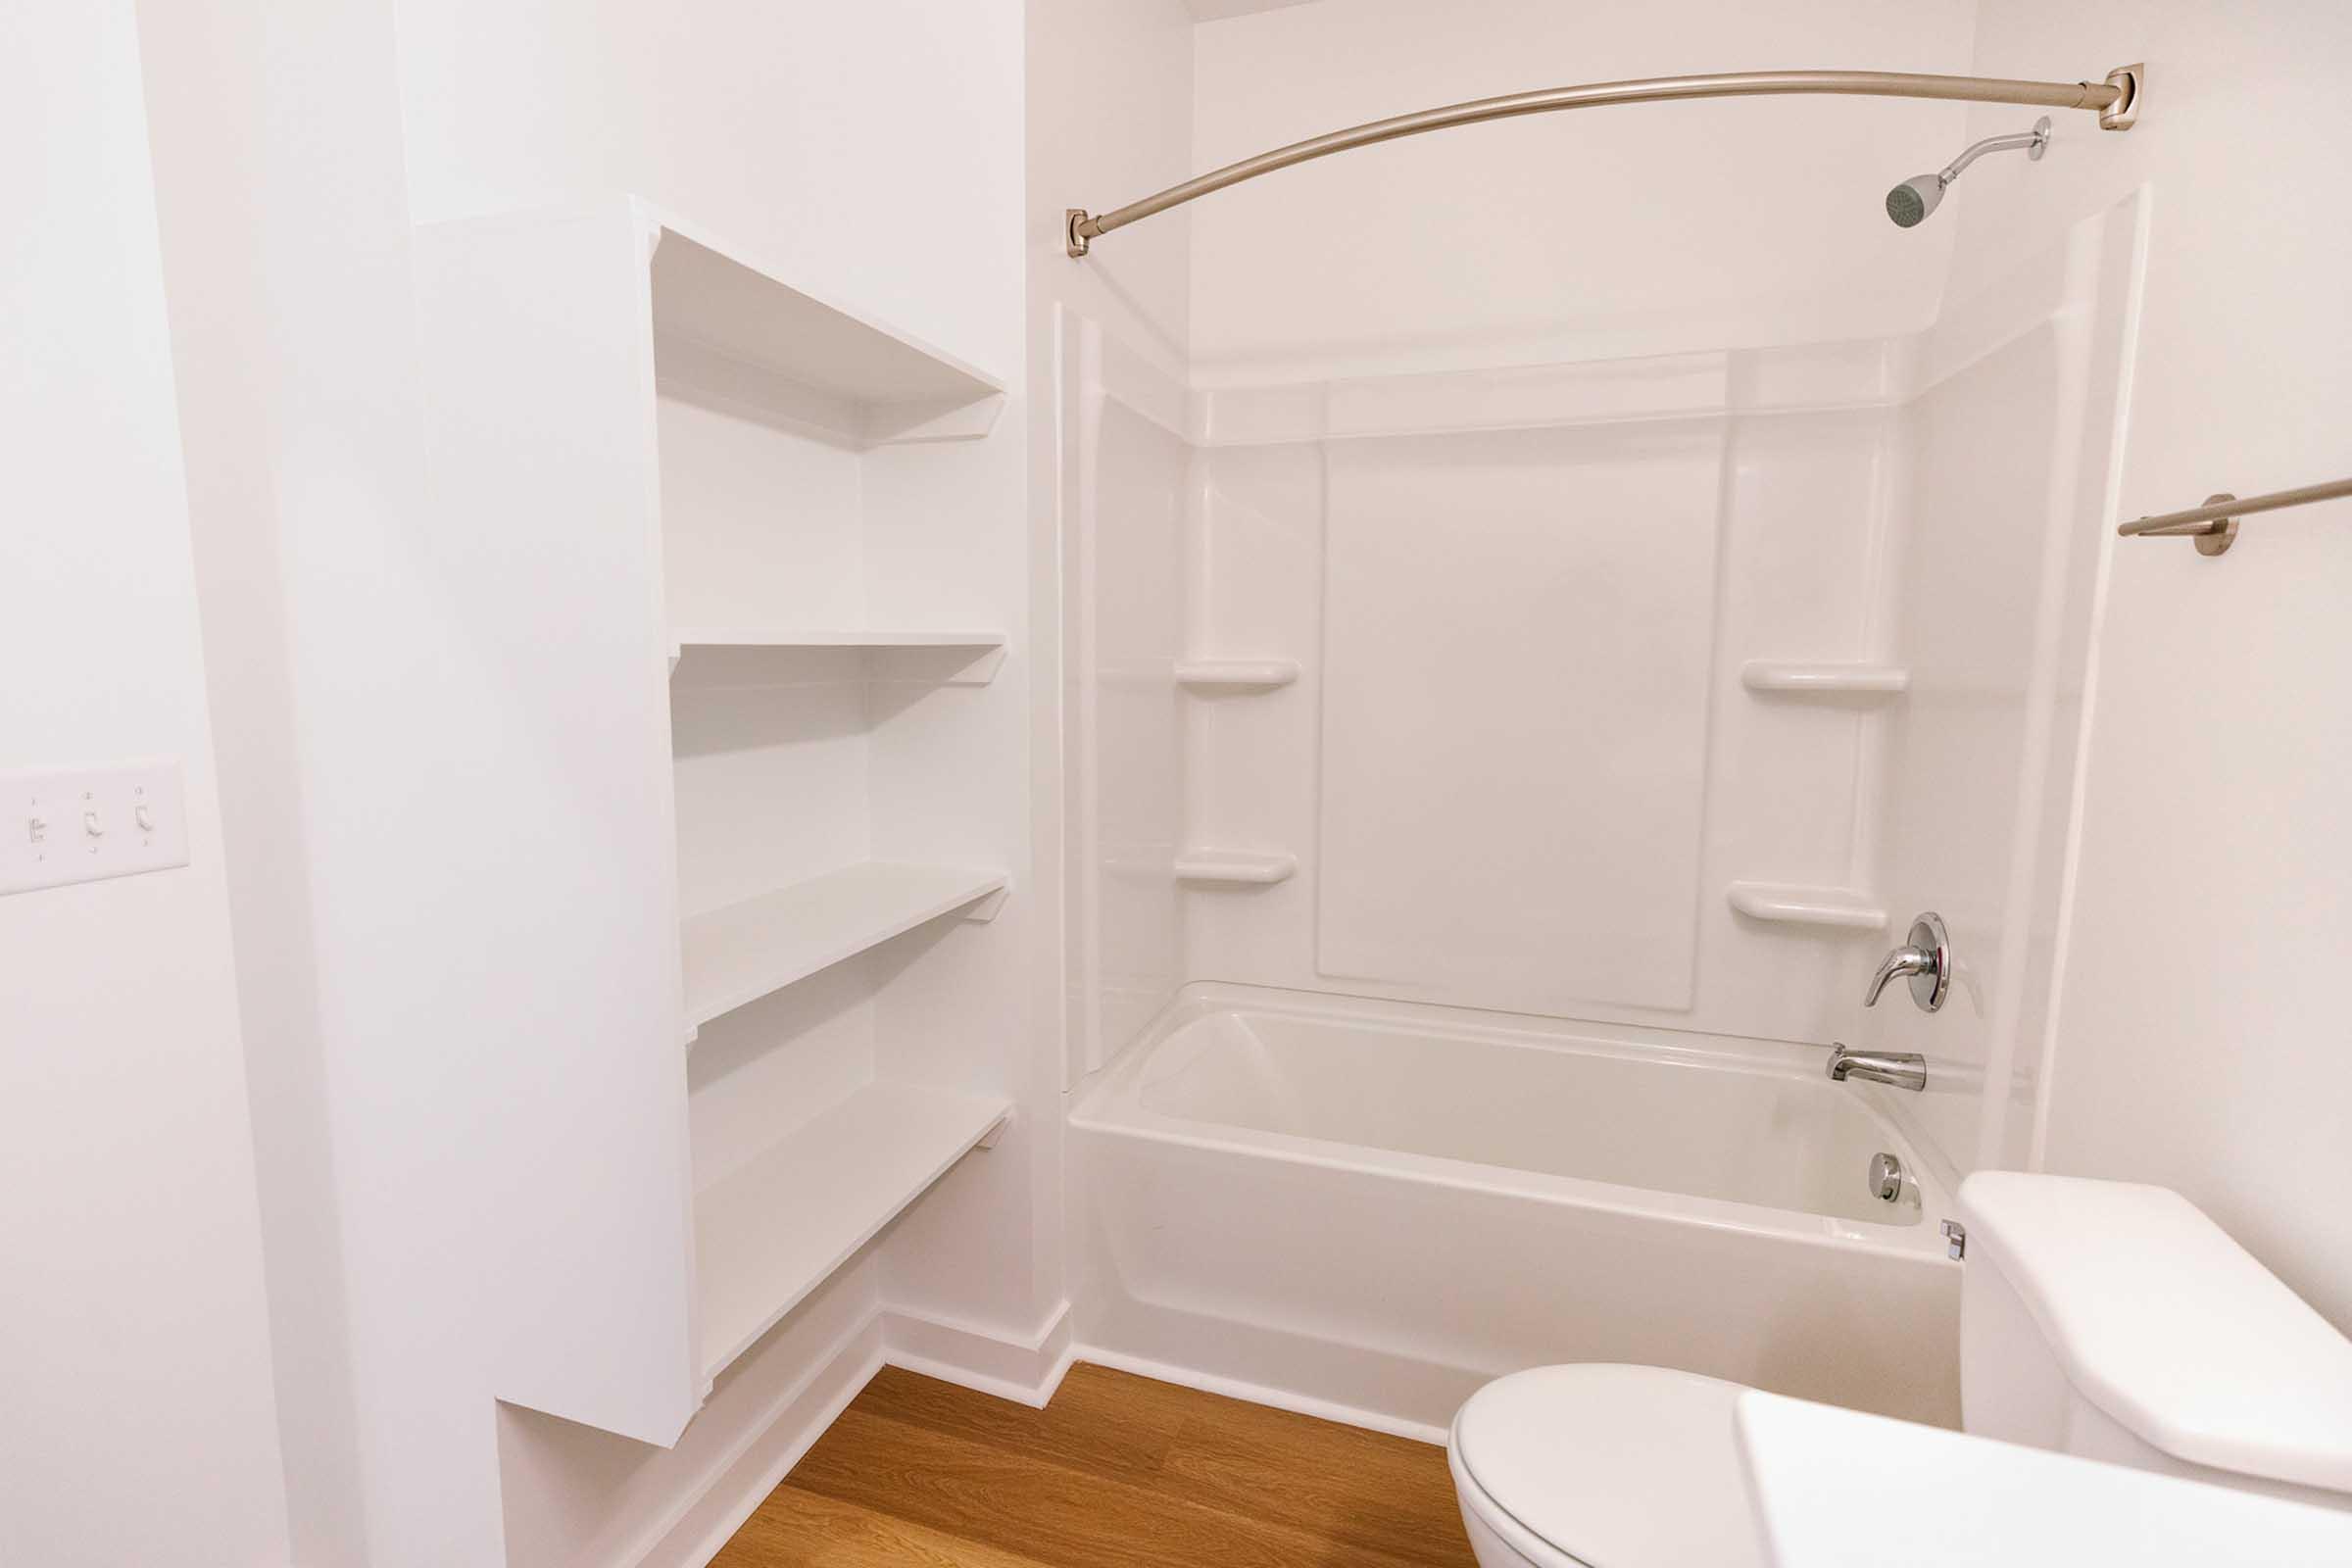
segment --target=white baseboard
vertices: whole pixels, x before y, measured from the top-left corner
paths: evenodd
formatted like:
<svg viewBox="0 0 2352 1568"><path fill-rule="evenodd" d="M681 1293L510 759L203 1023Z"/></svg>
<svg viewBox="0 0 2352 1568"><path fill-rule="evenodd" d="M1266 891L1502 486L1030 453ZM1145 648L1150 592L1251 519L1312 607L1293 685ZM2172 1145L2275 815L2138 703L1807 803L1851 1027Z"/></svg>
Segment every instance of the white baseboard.
<svg viewBox="0 0 2352 1568"><path fill-rule="evenodd" d="M884 1359L893 1366L1042 1409L1066 1372L1072 1357L1072 1314L1066 1299L1050 1311L1034 1331L1012 1340L986 1328L942 1317L890 1309L882 1312Z"/></svg>
<svg viewBox="0 0 2352 1568"><path fill-rule="evenodd" d="M1201 1391L1440 1446L1447 1441L1445 1429L1283 1389L1102 1347L1076 1345L1070 1304L1064 1300L1033 1330L1013 1337L982 1326L911 1311L880 1308L868 1313L810 1372L780 1396L695 1497L682 1504L671 1525L628 1562L635 1568L704 1568L879 1370L887 1364L1034 1407L1044 1407L1074 1361L1084 1361Z"/></svg>
<svg viewBox="0 0 2352 1568"><path fill-rule="evenodd" d="M885 1363L879 1312L866 1317L824 1360L777 1400L694 1498L684 1504L673 1523L632 1560L636 1568L704 1568Z"/></svg>
<svg viewBox="0 0 2352 1568"><path fill-rule="evenodd" d="M682 1505L673 1522L641 1551L625 1559L637 1568L704 1568L883 1366L892 1365L1038 1408L1047 1403L1073 1357L1070 1308L1065 1300L1049 1313L1035 1331L1012 1339L972 1324L886 1308L872 1312L808 1373L782 1396L695 1496Z"/></svg>
<svg viewBox="0 0 2352 1568"><path fill-rule="evenodd" d="M1199 1370L1146 1356L1091 1345L1072 1347L1071 1358L1159 1381L1441 1446L1446 1446L1449 1437L1446 1428L1345 1404L1268 1385Z"/></svg>

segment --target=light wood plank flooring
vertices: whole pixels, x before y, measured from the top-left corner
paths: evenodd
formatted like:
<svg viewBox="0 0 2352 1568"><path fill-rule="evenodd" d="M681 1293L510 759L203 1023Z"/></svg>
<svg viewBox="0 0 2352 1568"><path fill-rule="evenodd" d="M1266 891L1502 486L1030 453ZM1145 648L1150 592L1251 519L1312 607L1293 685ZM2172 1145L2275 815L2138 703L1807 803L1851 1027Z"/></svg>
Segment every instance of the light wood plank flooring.
<svg viewBox="0 0 2352 1568"><path fill-rule="evenodd" d="M895 1369L882 1370L718 1554L712 1568L1472 1568L1443 1449L1083 1364L1074 1367L1043 1412Z"/></svg>

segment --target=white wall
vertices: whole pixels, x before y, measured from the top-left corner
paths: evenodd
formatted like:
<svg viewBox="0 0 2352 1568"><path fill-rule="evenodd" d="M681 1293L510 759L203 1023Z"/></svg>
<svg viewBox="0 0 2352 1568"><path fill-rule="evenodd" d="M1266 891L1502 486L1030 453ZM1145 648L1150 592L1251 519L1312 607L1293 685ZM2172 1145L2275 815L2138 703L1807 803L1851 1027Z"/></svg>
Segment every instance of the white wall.
<svg viewBox="0 0 2352 1568"><path fill-rule="evenodd" d="M2209 561L2183 542L2121 541L2113 549L2098 635L2085 782L2042 1159L2052 1169L2178 1186L2343 1328L2352 1329L2352 1215L2333 1196L2352 1171L2343 1108L2352 1096L2341 985L2351 968L2345 798L2352 760L2345 679L2352 668L2352 506L2341 502L2250 519L2230 555ZM2145 180L2152 192L2152 231L2118 516L2180 509L2225 489L2243 494L2342 476L2352 465L2343 413L2352 403L2352 299L2341 285L2352 217L2339 199L2352 118L2340 81L2352 54L2352 11L2327 0L2234 8L2192 0L2089 0L2063 7L1984 0L1974 71L1999 74L2090 74L2144 59L2150 81L2139 126L2035 168L1983 166L1962 195L1954 281L1988 275L2010 255ZM2000 116L1979 110L1971 130L1984 135Z"/></svg>
<svg viewBox="0 0 2352 1568"><path fill-rule="evenodd" d="M1929 1058L1928 1092L1917 1097L1870 1090L1916 1121L1957 1169L2016 1164L2029 1142L2047 1029L2068 814L2077 780L2090 619L2105 540L2079 519L2098 512L2117 467L2122 374L2131 340L2144 204L2132 199L2084 219L1968 298L1948 299L1915 356L1921 389L1903 410L1883 612L1889 653L1908 673L1908 691L1889 708L1870 885L1890 915L1889 945L1923 909L1939 913L1949 936L1955 973L1940 1010L1922 1012L1899 981L1865 1010L1858 975L1842 975L1832 996L1835 1036L1861 1049L1914 1051ZM2100 133L2078 122L2056 145L2074 151Z"/></svg>
<svg viewBox="0 0 2352 1568"><path fill-rule="evenodd" d="M456 909L478 867L448 830L446 719L466 712L473 674L424 543L424 455L391 3L314 8L211 0L142 8L179 396L188 417L199 582L223 728L221 765L244 980L262 1023L251 1042L264 1153L277 1355L291 1375L286 1398L296 1552L304 1564L498 1563L500 1535L487 1317L472 1293L495 1274L496 1225L475 1187L482 1107L469 1098L472 1015L460 986L479 950Z"/></svg>
<svg viewBox="0 0 2352 1568"><path fill-rule="evenodd" d="M1051 342L1050 311L1055 302L1103 324L1117 339L1179 376L1186 372L1191 347L1193 208L1131 228L1082 261L1064 255L1064 212L1072 206L1098 211L1143 192L1178 182L1193 173L1195 25L1183 0L1031 0L1028 10L1028 220L1025 231L1032 286L1030 342L1034 356ZM1041 376L1047 361L1033 359L1033 375Z"/></svg>
<svg viewBox="0 0 2352 1568"><path fill-rule="evenodd" d="M1174 866L1186 829L1183 703L1172 676L1184 650L1183 565L1190 452L1179 435L1105 390L1102 367L1118 353L1097 324L1072 313L1059 318L1070 338L1059 365L1062 441L1077 471L1063 494L1063 545L1074 613L1066 629L1069 703L1068 786L1073 812L1068 929L1073 1061L1095 1067L1155 1013L1185 977L1183 922Z"/></svg>
<svg viewBox="0 0 2352 1568"><path fill-rule="evenodd" d="M1275 175L1103 237L1078 269L1091 310L1139 297L1102 279L1189 224L1189 355L1169 369L1178 384L1265 387L1267 398L1196 397L1194 434L1237 447L1197 454L1185 508L1185 652L1301 659L1300 683L1271 696L1167 702L1144 677L1165 649L1134 645L1074 724L1073 786L1085 800L1085 747L1135 760L1149 784L1119 797L1097 919L1074 902L1073 963L1113 1002L1161 971L1573 1012L1718 1032L1823 1040L1846 981L1876 958L1875 939L1736 921L1723 901L1732 878L1855 884L1868 875L1867 714L1756 702L1736 679L1744 658L1866 658L1884 626L1870 600L1889 502L1884 416L1741 419L1720 463L1701 464L1698 563L1645 588L1682 607L1692 670L1670 775L1688 785L1673 885L1652 888L1642 950L1662 955L1660 971L1633 992L1525 964L1481 983L1328 950L1335 922L1315 918L1319 890L1353 841L1328 813L1364 803L1330 726L1334 681L1359 692L1353 712L1399 718L1350 668L1328 669L1326 554L1357 529L1334 510L1326 470L1366 447L1311 444L1356 410L1354 436L1654 416L1652 388L1681 416L1888 395L1882 363L1867 346L1796 364L1734 359L1725 350L1901 336L1933 320L1951 236L1892 229L1879 200L1896 176L1950 156L1963 117L1955 106L1860 100L1754 100L1548 118L1396 143ZM1692 3L1602 13L1498 0L1456 9L1362 0L1205 21L1192 29L1191 156L1165 171L1145 128L1168 122L1137 52L1095 48L1096 94L1143 107L1104 116L1079 95L1054 128L1080 146L1127 146L1130 168L1031 195L1040 220L1073 201L1101 209L1279 142L1401 110L1544 83L1778 64L1957 70L1969 46L1971 7L1818 6L1793 16ZM1166 574L1161 507L1109 438L1169 401L1138 373L1100 412L1065 428L1064 506L1101 547L1068 577L1105 658L1151 623L1101 595L1102 582ZM1265 891L1187 893L1184 933L1168 940L1143 871L1168 841L1299 854L1299 877ZM1383 886L1442 925L1424 882L1466 887L1464 865L1442 852L1430 867L1367 870L1334 895L1350 910ZM1494 708L1559 706L1537 662L1519 661L1486 677ZM1435 369L1567 366L1444 384L1396 378ZM1540 810L1494 821L1502 842L1552 842ZM1134 1018L1108 1007L1101 1047L1115 1051ZM1715 206L1654 195L1688 190L1696 171ZM1149 802L1180 782L1178 821ZM1488 942L1466 942L1462 962L1493 964ZM1690 361L1589 362L1691 350ZM1445 945L1407 937L1399 950L1430 958ZM1169 731L1182 741L1181 769L1160 760ZM1432 529L1463 520L1424 507ZM1425 614L1414 635L1446 640Z"/></svg>
<svg viewBox="0 0 2352 1568"><path fill-rule="evenodd" d="M130 1L10 7L0 22L0 146L8 150L12 240L0 262L0 402L10 486L0 595L0 770L175 758L186 789L190 862L184 869L0 898L0 1240L9 1281L0 1291L0 1560L47 1568L285 1563L288 1544L256 1187L216 790L134 20Z"/></svg>
<svg viewBox="0 0 2352 1568"><path fill-rule="evenodd" d="M1880 206L1886 188L1956 152L1964 111L1947 103L1802 97L1675 103L1544 116L1410 138L1276 173L1194 204L1192 351L1202 382L1296 380L1330 374L1554 361L1897 334L1923 328L1934 316L1952 236L1947 227L1895 230ZM1197 30L1195 172L1308 136L1386 116L1530 88L1656 75L1780 68L1959 72L1968 58L1975 0L1810 0L1800 6L1695 0L1600 7L1544 0L1329 0L1201 24ZM1158 188L1148 178L1078 200L1100 212ZM1104 237L1096 254L1110 255L1167 217ZM2107 69L2062 65L2044 73L2067 79Z"/></svg>
<svg viewBox="0 0 2352 1568"><path fill-rule="evenodd" d="M866 1374L884 1305L925 1309L1018 1342L1060 1300L1059 1134L1053 1061L1029 1022L1036 944L1054 940L1052 889L1030 862L1026 804L1029 674L1021 472L1021 20L1018 5L702 6L688 16L656 8L399 0L409 203L417 222L561 202L614 189L641 195L760 257L795 284L854 306L1004 376L1014 394L985 451L946 458L967 481L951 504L892 500L913 487L884 464L849 477L868 503L862 611L918 623L952 604L952 622L1003 626L1011 648L991 687L939 695L976 733L948 819L978 834L954 859L1008 865L1014 892L994 925L974 929L986 961L878 955L760 1014L772 1035L782 1007L842 1008L884 1059L936 1048L965 1056L954 1068L1010 1088L1022 1114L1004 1144L953 1174L874 1249L731 1368L675 1450L658 1450L521 1409L499 1416L508 1561L555 1565L684 1560L724 1535L725 1518L680 1508L710 1484L748 1507L760 1483ZM875 840L921 841L930 822L876 783ZM778 527L814 504L789 481L781 492L740 492L733 503ZM919 746L906 720L875 724L868 743L878 760ZM731 1065L721 1029L696 1053L698 1083ZM909 754L904 794L950 784ZM779 1067L787 1045L772 1041L758 1065ZM950 998L959 1028L924 1012ZM671 419L664 430L684 454L686 428ZM866 1022L863 993L888 982Z"/></svg>
<svg viewBox="0 0 2352 1568"><path fill-rule="evenodd" d="M1029 275L1029 380L1036 393L1029 475L1039 662L1035 696L1037 842L1059 853L1060 935L1051 967L1073 1078L1118 1046L1182 978L1182 930L1169 870L1183 816L1182 758L1171 665L1182 631L1178 575L1186 496L1183 443L1166 428L1104 397L1104 375L1123 366L1167 390L1179 424L1189 359L1191 215L1178 211L1076 261L1064 253L1064 209L1102 204L1106 193L1184 179L1191 160L1194 16L1180 0L1031 0L1028 17L1028 190L1024 238Z"/></svg>
<svg viewBox="0 0 2352 1568"><path fill-rule="evenodd" d="M522 0L397 0L412 209L418 223L622 190L645 197L766 258L817 294L847 301L978 365L1012 368L1023 350L1019 312L1004 303L1017 264L1008 242L1018 208L1017 97L1022 56L1019 7L1005 2L945 6L929 0L868 0L823 7L722 0L685 7Z"/></svg>
<svg viewBox="0 0 2352 1568"><path fill-rule="evenodd" d="M297 332L318 301L264 260L273 211L281 224L294 216L262 170L270 115L304 119L307 134L276 146L282 181L335 168L346 154L331 134L350 122L274 103L269 90L322 81L318 72L272 73L260 6L142 3L139 12L157 186L210 696L220 743L222 819L263 1212L275 1362L301 1371L276 1383L294 1557L309 1568L364 1562L365 1531L344 1241L312 901L313 838L301 820L307 795L293 695L287 539L278 505L308 487L282 474L277 440L320 454L321 462L352 481L362 473L337 430L341 399L291 393L271 321ZM332 313L356 297L356 281L327 267L328 326L366 334L386 319L382 312ZM307 229L329 247L340 230L312 210ZM314 334L308 362L329 375L335 368ZM317 40L286 39L277 47L318 55ZM364 186L349 179L339 185L364 213ZM351 366L365 385L370 358Z"/></svg>
<svg viewBox="0 0 2352 1568"><path fill-rule="evenodd" d="M144 8L167 67L152 87L181 403L189 411L200 579L235 747L225 758L238 923L268 1025L257 1041L279 1361L304 1370L281 1404L297 1478L296 1547L304 1563L466 1564L633 1559L676 1524L683 1553L724 1521L680 1513L732 1465L753 1482L777 1456L753 1441L779 1415L793 1433L872 1368L880 1269L872 1259L828 1298L851 1313L847 1340L816 1307L741 1365L679 1450L665 1451L496 1406L500 1298L477 1298L514 1255L498 1203L483 1201L481 1145L511 1108L483 1102L476 986L495 983L466 886L480 870L443 748L485 710L460 607L426 513L411 255L415 221L631 188L803 270L802 279L1006 375L1017 395L1002 425L1004 493L982 527L1003 557L988 589L1013 644L1004 674L1016 710L1027 682L1018 482L1020 29L1017 7L735 8L677 26L641 10L382 3L318 9L213 0ZM988 1179L937 1194L962 1216L954 1233L997 1242L972 1313L979 1327L1023 1337L1058 1287L1056 1119L1034 1114ZM979 1005L1025 1058L1035 925L1017 901L992 929L1015 955ZM989 762L1017 889L1025 887L1024 722L1012 712ZM900 1279L901 1298L932 1303L935 1284L915 1270ZM1050 1102L1054 1064L1038 1053L1035 1082Z"/></svg>
<svg viewBox="0 0 2352 1568"><path fill-rule="evenodd" d="M2048 549L2044 526L2110 471L2113 373L2082 385L2091 353L2121 353L2132 229L2049 232L1947 291L1953 214L2002 199L1972 179L1937 225L1896 230L1879 200L1897 173L1945 162L1965 139L1960 107L1838 99L1686 104L1558 120L1576 137L1611 137L1613 176L1668 189L1680 169L1738 143L1739 246L1641 228L1689 216L1561 180L1576 160L1509 125L1428 139L1429 163L1341 177L1404 143L1267 178L1285 204L1235 218L1231 191L1102 239L1079 272L1118 262L1160 223L1192 223L1191 361L1163 377L1111 352L1065 416L1060 466L1076 644L1104 666L1072 714L1075 799L1103 798L1071 840L1105 871L1073 901L1072 960L1084 1000L1149 999L1163 972L1928 1054L1940 1091L1913 1107L1955 1167L2008 1156L2012 1094L1981 1099L1985 1072L2030 1098L2043 1026L2061 823L2043 817L2071 789L2090 562ZM1812 6L1771 24L1691 4L1602 17L1498 3L1441 13L1366 0L1205 23L1194 28L1194 168L1357 118L1526 82L1530 59L1597 59L1558 78L1792 63L1962 70L1972 11ZM1862 981L1921 907L1960 921L1963 991L1937 1019L1856 1005ZM1910 700L1824 705L1744 691L1743 661L1901 657L1921 665ZM1184 930L1168 938L1152 875L1173 844L1298 855L1299 874L1275 888L1183 891ZM1851 888L1887 907L1887 929L1856 934L1735 918L1724 897L1734 879ZM1183 636L1171 639L1135 585L1170 578L1163 428L1190 374L1192 471L1183 513ZM1488 204L1526 224L1610 214L1606 247L1544 228L1557 265L1534 286L1510 270L1538 241L1420 220L1421 202ZM1273 694L1177 699L1154 676L1171 655L1299 659L1300 681ZM1667 416L1698 434L1678 528L1654 473L1614 500L1592 476L1655 445ZM1541 516L1501 568L1473 580L1467 564L1512 507ZM2107 155L2121 141L2073 115L2047 167ZM1631 622L1571 656L1542 610L1595 627L1640 594ZM2011 525L1997 552L1953 546L1954 524L1989 508ZM1081 1065L1123 1043L1136 1018L1107 1004L1077 1015L1100 1032ZM1642 756L1633 797L1678 808L1646 825L1604 794ZM1572 677L1605 666L1601 697L1638 680L1651 703L1612 712ZM2065 363L2010 342L2063 317ZM1572 329L1542 318L1566 292L1605 329ZM1592 426L1547 459L1530 426ZM1551 539L1598 520L1611 531L1553 559ZM1330 336L1272 353L1277 335L1320 320ZM1514 620L1497 622L1514 584L1541 581ZM1095 751L1128 768L1086 780ZM2011 451L2008 465L1974 463L1980 444ZM1873 287L1838 270L1868 256ZM1061 203L1034 189L1041 228ZM1656 724L1674 671L1674 725ZM1436 753L1401 775L1385 759Z"/></svg>

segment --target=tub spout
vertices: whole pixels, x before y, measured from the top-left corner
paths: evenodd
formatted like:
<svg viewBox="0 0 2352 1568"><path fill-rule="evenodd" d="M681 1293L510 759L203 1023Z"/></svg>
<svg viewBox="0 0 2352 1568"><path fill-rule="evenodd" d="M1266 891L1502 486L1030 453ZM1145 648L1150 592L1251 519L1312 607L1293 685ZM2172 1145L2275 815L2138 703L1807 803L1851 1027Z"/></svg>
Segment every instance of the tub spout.
<svg viewBox="0 0 2352 1568"><path fill-rule="evenodd" d="M1918 1092L1924 1091L1927 1078L1924 1055L1911 1053L1861 1053L1852 1051L1841 1043L1834 1043L1827 1075L1835 1081L1845 1081L1849 1076Z"/></svg>

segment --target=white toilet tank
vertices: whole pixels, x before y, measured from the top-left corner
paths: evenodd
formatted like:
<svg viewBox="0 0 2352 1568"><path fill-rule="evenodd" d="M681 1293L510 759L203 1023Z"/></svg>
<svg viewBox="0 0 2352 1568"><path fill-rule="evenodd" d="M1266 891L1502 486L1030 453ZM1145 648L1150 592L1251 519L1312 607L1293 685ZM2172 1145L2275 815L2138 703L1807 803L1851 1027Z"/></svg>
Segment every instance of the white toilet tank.
<svg viewBox="0 0 2352 1568"><path fill-rule="evenodd" d="M2163 1188L2013 1172L1979 1172L1958 1193L1967 1233L1960 1346L1963 1426L1970 1433L2352 1510L2352 1344L2186 1200Z"/></svg>

